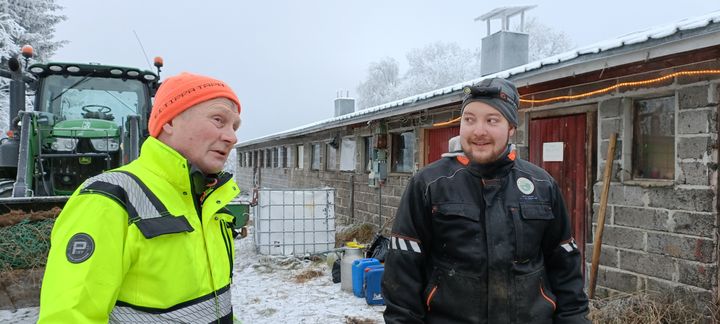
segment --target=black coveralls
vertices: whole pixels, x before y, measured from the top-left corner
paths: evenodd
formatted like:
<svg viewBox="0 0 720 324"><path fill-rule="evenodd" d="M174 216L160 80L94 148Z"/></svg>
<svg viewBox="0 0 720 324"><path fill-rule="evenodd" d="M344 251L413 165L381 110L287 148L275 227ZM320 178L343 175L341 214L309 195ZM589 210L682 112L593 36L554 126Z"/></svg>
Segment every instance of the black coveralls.
<svg viewBox="0 0 720 324"><path fill-rule="evenodd" d="M587 323L588 301L583 289L580 254L570 234L570 223L560 190L552 177L545 171L531 163L514 158L514 152L508 149L503 159L484 165L469 164L462 158L444 158L424 168L410 180L400 204L392 231L391 246L386 259L382 288L387 307L384 316L387 323Z"/></svg>

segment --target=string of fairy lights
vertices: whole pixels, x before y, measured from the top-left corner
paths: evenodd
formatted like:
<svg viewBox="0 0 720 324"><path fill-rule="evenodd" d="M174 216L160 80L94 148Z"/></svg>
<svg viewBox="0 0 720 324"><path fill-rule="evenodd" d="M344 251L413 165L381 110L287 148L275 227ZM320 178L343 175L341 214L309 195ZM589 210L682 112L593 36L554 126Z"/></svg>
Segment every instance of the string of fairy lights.
<svg viewBox="0 0 720 324"><path fill-rule="evenodd" d="M539 104L545 104L558 101L567 100L576 100L602 94L618 89L626 87L631 87L644 86L652 84L660 83L679 76L717 75L720 74L720 69L707 69L705 70L678 71L659 77L645 80L621 82L604 88L573 95L566 95L558 96L542 99L526 99L520 98L520 103ZM433 124L434 127L439 127L452 125L460 121L461 117L458 117L448 121Z"/></svg>

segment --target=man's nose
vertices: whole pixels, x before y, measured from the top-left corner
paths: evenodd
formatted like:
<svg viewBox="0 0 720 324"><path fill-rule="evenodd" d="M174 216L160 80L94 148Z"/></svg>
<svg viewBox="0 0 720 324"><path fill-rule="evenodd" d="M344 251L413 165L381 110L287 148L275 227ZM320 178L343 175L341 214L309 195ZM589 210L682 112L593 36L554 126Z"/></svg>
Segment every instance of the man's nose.
<svg viewBox="0 0 720 324"><path fill-rule="evenodd" d="M222 132L221 135L221 140L229 143L233 145L238 142L237 141L237 137L235 133L235 130L231 127L225 127Z"/></svg>
<svg viewBox="0 0 720 324"><path fill-rule="evenodd" d="M487 128L485 123L481 122L475 124L473 130L473 134L477 136L485 135L487 132Z"/></svg>

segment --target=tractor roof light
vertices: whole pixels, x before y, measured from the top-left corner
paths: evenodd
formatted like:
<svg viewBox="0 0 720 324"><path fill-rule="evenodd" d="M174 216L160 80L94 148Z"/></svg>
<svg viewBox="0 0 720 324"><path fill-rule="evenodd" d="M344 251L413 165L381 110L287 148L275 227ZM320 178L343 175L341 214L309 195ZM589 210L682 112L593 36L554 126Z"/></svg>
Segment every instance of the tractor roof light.
<svg viewBox="0 0 720 324"><path fill-rule="evenodd" d="M41 66L34 66L30 68L30 72L34 74L40 74L44 72L46 70Z"/></svg>
<svg viewBox="0 0 720 324"><path fill-rule="evenodd" d="M47 68L50 70L54 72L61 72L63 70L62 66L58 65L51 65Z"/></svg>
<svg viewBox="0 0 720 324"><path fill-rule="evenodd" d="M34 54L34 50L32 46L30 45L24 45L23 47L22 45L21 51L22 55L27 59L31 58Z"/></svg>
<svg viewBox="0 0 720 324"><path fill-rule="evenodd" d="M133 70L128 70L127 72L127 76L135 78L139 76L140 75L139 71Z"/></svg>
<svg viewBox="0 0 720 324"><path fill-rule="evenodd" d="M76 73L80 72L80 68L77 66L69 66L65 69L69 72L72 73Z"/></svg>
<svg viewBox="0 0 720 324"><path fill-rule="evenodd" d="M110 72L110 74L117 76L122 75L123 71L120 69L112 69L108 72Z"/></svg>
<svg viewBox="0 0 720 324"><path fill-rule="evenodd" d="M156 56L154 59L154 66L158 68L159 68L163 67L164 63L163 58L159 56Z"/></svg>
<svg viewBox="0 0 720 324"><path fill-rule="evenodd" d="M147 73L149 74L145 74L144 73L143 78L148 81L153 81L157 79L157 77L153 74L151 74Z"/></svg>

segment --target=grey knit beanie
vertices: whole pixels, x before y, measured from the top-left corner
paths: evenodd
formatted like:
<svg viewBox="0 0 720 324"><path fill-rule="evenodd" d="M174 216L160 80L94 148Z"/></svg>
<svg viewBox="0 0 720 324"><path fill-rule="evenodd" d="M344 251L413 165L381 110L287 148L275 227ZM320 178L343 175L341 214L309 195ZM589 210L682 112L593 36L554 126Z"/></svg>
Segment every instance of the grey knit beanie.
<svg viewBox="0 0 720 324"><path fill-rule="evenodd" d="M498 78L483 79L479 84L472 86L468 86L463 89L465 95L461 107L463 111L465 106L472 102L482 102L487 104L498 110L509 122L513 126L517 127L518 123L519 94L514 84L506 79Z"/></svg>

